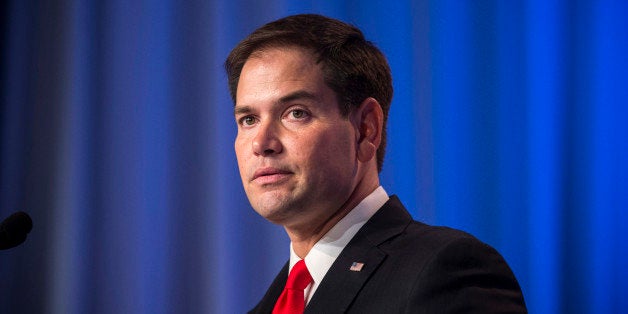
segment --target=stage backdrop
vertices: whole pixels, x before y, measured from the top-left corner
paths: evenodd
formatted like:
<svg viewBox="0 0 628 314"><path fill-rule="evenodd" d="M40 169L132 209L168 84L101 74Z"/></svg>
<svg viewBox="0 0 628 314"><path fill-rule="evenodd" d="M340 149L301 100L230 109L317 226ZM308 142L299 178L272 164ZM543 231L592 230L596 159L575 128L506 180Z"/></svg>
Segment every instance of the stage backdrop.
<svg viewBox="0 0 628 314"><path fill-rule="evenodd" d="M222 63L232 47L248 33L270 20L294 13L322 13L357 25L388 55L394 78L395 94L389 119L389 147L381 182L389 193L398 194L417 220L467 230L502 252L518 277L531 313L624 313L628 312L628 111L628 3L622 0L452 1L289 1L283 0L45 1L3 0L0 40L0 213L3 218L20 209L29 212L35 227L23 246L0 252L0 313L242 313L254 306L288 256L288 241L281 227L266 222L254 213L243 194L232 146L236 131Z"/></svg>

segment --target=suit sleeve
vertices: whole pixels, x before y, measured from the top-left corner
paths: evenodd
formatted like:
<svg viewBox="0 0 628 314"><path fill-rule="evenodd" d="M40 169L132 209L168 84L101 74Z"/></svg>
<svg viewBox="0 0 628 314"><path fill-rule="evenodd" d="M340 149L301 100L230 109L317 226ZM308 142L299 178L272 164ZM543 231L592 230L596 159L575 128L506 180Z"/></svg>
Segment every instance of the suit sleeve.
<svg viewBox="0 0 628 314"><path fill-rule="evenodd" d="M496 250L474 238L460 238L451 242L432 256L431 260L423 270L413 286L412 297L408 302L407 313L527 313L521 290L517 281L504 259Z"/></svg>

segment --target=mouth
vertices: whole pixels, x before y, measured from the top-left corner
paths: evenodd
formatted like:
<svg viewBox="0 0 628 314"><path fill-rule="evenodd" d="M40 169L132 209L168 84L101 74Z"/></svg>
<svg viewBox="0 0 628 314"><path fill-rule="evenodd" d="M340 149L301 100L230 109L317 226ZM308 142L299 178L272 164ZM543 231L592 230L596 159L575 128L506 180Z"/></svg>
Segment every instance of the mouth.
<svg viewBox="0 0 628 314"><path fill-rule="evenodd" d="M292 174L290 171L282 169L270 167L265 168L261 168L256 170L251 180L252 181L263 185L272 184L278 183L282 181Z"/></svg>

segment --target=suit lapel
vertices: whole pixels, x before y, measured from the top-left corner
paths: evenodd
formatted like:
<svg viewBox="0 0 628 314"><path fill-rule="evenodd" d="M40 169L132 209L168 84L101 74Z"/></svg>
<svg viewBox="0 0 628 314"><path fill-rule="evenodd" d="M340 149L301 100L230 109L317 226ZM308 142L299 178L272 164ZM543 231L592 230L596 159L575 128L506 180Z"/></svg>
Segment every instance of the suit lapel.
<svg viewBox="0 0 628 314"><path fill-rule="evenodd" d="M385 258L385 254L376 248L369 249L365 250L361 247L353 247L345 254L346 248L334 263L326 275L306 308L305 313L337 313L340 309L343 313L349 306L359 291ZM364 264L361 271L351 271L350 269L353 262L358 262Z"/></svg>
<svg viewBox="0 0 628 314"><path fill-rule="evenodd" d="M305 310L305 313L331 313L344 312L348 309L358 293L388 255L377 247L383 242L401 233L412 219L396 196L392 196L388 202L367 222L345 248L333 264L321 283ZM359 271L350 269L354 262L364 263Z"/></svg>

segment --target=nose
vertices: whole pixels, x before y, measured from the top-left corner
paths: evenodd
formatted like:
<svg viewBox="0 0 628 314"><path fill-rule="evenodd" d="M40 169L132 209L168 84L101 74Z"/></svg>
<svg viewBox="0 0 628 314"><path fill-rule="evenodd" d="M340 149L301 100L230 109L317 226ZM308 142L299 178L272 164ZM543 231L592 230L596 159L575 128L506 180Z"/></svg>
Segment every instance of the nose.
<svg viewBox="0 0 628 314"><path fill-rule="evenodd" d="M267 123L260 126L257 133L253 139L253 150L256 155L264 156L269 156L281 153L283 148L280 139L279 139L277 127L272 123Z"/></svg>

